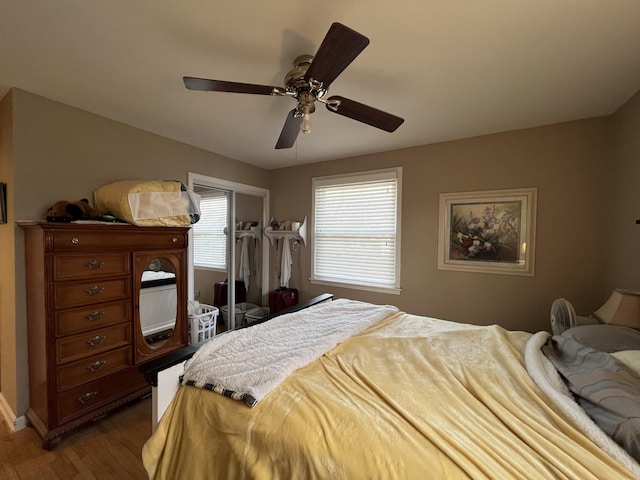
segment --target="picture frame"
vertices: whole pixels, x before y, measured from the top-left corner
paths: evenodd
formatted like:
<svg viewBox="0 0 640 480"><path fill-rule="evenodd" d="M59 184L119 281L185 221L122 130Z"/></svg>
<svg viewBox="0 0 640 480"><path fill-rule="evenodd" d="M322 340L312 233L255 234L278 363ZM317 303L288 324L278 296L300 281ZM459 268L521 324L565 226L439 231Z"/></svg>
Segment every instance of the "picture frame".
<svg viewBox="0 0 640 480"><path fill-rule="evenodd" d="M7 183L0 183L0 224L7 224Z"/></svg>
<svg viewBox="0 0 640 480"><path fill-rule="evenodd" d="M473 272L534 276L536 210L537 206L537 188L518 188L511 189L440 194L439 209L438 269Z"/></svg>

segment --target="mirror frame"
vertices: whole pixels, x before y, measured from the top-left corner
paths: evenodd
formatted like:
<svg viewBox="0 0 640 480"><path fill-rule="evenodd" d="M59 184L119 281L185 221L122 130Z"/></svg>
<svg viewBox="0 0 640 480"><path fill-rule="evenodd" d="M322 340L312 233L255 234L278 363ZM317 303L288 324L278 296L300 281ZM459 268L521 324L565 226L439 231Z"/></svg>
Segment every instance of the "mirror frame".
<svg viewBox="0 0 640 480"><path fill-rule="evenodd" d="M235 220L236 194L248 195L262 197L263 201L262 224L268 226L269 218L269 211L270 193L268 189L230 181L188 171L188 187L193 190L195 185L224 190L231 192L231 200L230 218ZM262 289L261 293L262 305L268 305L269 277L269 244L262 239L262 264L261 269L262 281ZM189 233L188 258L188 299L191 301L195 299L194 284L193 246L193 232L190 228ZM230 242L228 282L233 286L236 279L235 250L235 242ZM234 289L230 287L229 292L231 307L228 312L229 322L228 328L235 328L235 294ZM231 221L229 227L230 238L235 238L235 222Z"/></svg>

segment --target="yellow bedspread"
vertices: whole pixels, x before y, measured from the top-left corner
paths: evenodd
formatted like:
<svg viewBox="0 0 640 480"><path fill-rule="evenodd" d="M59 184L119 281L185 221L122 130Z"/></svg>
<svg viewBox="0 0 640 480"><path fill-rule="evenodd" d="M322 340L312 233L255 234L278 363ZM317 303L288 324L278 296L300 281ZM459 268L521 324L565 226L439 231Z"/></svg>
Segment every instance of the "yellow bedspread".
<svg viewBox="0 0 640 480"><path fill-rule="evenodd" d="M160 479L484 479L619 479L634 478L572 425L531 381L524 367L521 353L530 334L505 330L497 326L475 327L399 313L345 342L290 376L254 408L212 392L191 387L182 387L143 450L143 460L151 479Z"/></svg>

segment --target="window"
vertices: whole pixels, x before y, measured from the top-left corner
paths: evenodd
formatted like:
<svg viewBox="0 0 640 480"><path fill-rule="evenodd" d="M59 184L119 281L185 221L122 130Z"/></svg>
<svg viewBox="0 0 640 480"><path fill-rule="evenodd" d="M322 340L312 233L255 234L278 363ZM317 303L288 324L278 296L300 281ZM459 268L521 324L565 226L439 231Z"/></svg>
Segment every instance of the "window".
<svg viewBox="0 0 640 480"><path fill-rule="evenodd" d="M312 282L337 284L370 290L399 294L400 282L400 218L401 180L402 168L341 176L313 178L313 197L314 231L312 238Z"/></svg>
<svg viewBox="0 0 640 480"><path fill-rule="evenodd" d="M227 208L228 204L226 192L214 192L216 193L202 195L200 202L201 217L199 221L193 225L194 245L194 267L209 268L227 270L227 237L225 233L225 229L228 215Z"/></svg>

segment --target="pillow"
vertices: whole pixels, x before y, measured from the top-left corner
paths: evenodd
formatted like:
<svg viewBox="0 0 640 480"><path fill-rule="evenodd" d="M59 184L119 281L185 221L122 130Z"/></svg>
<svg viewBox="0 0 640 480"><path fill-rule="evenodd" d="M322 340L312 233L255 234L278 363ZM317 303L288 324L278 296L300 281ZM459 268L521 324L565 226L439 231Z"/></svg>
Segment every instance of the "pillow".
<svg viewBox="0 0 640 480"><path fill-rule="evenodd" d="M607 324L598 324L594 325L584 325L571 328L563 332L561 336L603 352L611 353L623 350L640 350L640 332L629 327Z"/></svg>
<svg viewBox="0 0 640 480"><path fill-rule="evenodd" d="M95 207L103 213L108 213L119 219L132 224L145 227L152 226L187 226L198 221L200 217L200 197L185 187L181 182L153 180L140 181L134 180L125 180L105 185L94 192Z"/></svg>
<svg viewBox="0 0 640 480"><path fill-rule="evenodd" d="M104 213L109 213L118 218L132 224L140 226L188 226L199 219L199 197L184 187L181 182L173 181L120 181L103 186L94 192L94 203L96 208Z"/></svg>
<svg viewBox="0 0 640 480"><path fill-rule="evenodd" d="M640 350L624 350L620 351L611 353L611 357L612 356L619 361L635 372L640 374Z"/></svg>

